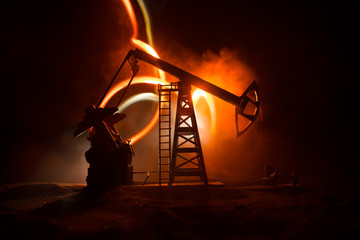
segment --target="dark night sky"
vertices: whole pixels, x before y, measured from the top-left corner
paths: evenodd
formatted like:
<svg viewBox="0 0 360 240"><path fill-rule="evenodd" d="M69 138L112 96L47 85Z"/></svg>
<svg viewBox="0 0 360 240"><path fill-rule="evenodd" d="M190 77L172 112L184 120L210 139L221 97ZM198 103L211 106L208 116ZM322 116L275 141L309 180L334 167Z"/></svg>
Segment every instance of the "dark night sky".
<svg viewBox="0 0 360 240"><path fill-rule="evenodd" d="M155 49L174 43L200 54L209 48L215 52L225 47L238 50L246 62L257 74L260 88L264 121L257 126L265 131L270 129L281 137L277 151L285 151L289 142L296 144L298 149L304 149L299 153L288 153L298 161L303 161L303 170L316 166L309 174L317 174L319 169L324 169L320 174L330 175L336 172L343 176L356 172L357 162L351 155L354 143L352 138L355 133L355 97L352 93L358 78L353 72L355 68L355 16L352 4L344 2L289 1L178 1L155 0L147 1L152 19ZM35 162L41 152L57 144L57 137L64 131L73 130L81 117L86 106L97 103L107 84L102 78L112 76L129 47L122 49L121 43L131 35L120 4L108 1L29 1L1 4L0 12L1 22L1 37L0 72L1 76L3 133L1 181L24 180L14 173L14 165L22 169ZM35 159L26 164L24 158ZM307 156L316 156L317 162ZM118 55L110 54L115 51L119 51Z"/></svg>

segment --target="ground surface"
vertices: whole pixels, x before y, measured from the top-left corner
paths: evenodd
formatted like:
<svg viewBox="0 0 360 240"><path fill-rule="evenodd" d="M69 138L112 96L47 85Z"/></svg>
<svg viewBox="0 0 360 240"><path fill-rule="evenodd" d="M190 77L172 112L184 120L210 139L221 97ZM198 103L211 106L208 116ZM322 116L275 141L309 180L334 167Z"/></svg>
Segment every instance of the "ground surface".
<svg viewBox="0 0 360 240"><path fill-rule="evenodd" d="M360 185L326 184L310 184L294 188L289 185L269 187L232 182L225 182L225 186L177 186L173 187L137 186L118 187L98 197L89 197L81 193L82 184L17 184L1 186L0 205L1 232L13 237L24 237L34 239L330 239L360 239Z"/></svg>

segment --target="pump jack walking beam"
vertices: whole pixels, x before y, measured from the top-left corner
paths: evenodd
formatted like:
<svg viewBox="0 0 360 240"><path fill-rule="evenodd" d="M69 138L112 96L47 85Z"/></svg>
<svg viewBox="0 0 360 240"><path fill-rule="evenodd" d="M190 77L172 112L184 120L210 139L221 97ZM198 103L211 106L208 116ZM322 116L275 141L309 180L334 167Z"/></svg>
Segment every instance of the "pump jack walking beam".
<svg viewBox="0 0 360 240"><path fill-rule="evenodd" d="M244 133L254 122L259 112L260 108L257 85L254 80L241 96L237 96L202 79L160 59L156 58L145 52L138 49L129 51L127 59L136 65L138 59L146 62L160 69L173 75L179 79L178 86L178 98L175 122L174 136L172 150L172 154L168 156L171 160L169 164L169 184L171 186L176 176L199 176L206 186L208 182L205 166L195 114L191 94L191 84L235 106L235 116L237 137ZM249 121L244 128L240 130L238 126L238 118L239 114ZM161 156L159 152L159 184L161 187L161 167L162 163ZM250 111L247 109L248 105L253 105ZM137 69L139 68L130 63L131 67ZM159 123L159 129L162 129L160 125L161 121ZM170 152L170 146L167 150ZM159 144L162 144L161 139Z"/></svg>
<svg viewBox="0 0 360 240"><path fill-rule="evenodd" d="M179 80L185 84L190 84L195 86L235 106L235 117L237 136L238 137L248 130L256 119L259 113L260 109L260 103L257 84L254 80L245 91L241 96L237 96L202 79L177 67L158 58L156 58L145 52L138 49L128 51L128 56L133 56L137 59L144 61L154 66L179 78ZM249 121L247 125L242 129L239 129L238 122L238 114L245 118ZM247 110L248 105L252 105L251 112Z"/></svg>

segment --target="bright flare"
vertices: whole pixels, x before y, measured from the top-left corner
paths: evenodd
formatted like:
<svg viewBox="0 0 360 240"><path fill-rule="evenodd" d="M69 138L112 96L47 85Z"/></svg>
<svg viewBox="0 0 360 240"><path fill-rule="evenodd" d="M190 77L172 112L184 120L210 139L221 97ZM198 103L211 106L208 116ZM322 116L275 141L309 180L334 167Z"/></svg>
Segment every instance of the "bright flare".
<svg viewBox="0 0 360 240"><path fill-rule="evenodd" d="M193 92L192 97L195 109L199 98L202 97L204 98L209 108L210 112L210 130L211 134L215 133L216 119L216 110L215 106L214 101L211 95L200 89L197 89Z"/></svg>

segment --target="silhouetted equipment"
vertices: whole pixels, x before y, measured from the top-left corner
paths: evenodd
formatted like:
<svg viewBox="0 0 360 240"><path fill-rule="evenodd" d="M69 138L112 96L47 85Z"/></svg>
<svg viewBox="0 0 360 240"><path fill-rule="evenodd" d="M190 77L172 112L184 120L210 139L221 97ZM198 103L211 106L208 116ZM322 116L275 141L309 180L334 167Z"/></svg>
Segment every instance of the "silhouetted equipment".
<svg viewBox="0 0 360 240"><path fill-rule="evenodd" d="M265 165L264 168L265 173L265 177L263 178L262 178L264 185L269 186L274 186L280 184L289 183L287 182L291 181L293 186L296 186L297 182L297 175L295 171L289 171L277 169L275 169L275 167L271 165Z"/></svg>
<svg viewBox="0 0 360 240"><path fill-rule="evenodd" d="M113 125L126 115L115 113L118 108L98 108L118 75L125 62L128 62L131 70L132 76L119 101L121 101L132 81L139 69L138 59L146 62L177 77L180 81L165 85L158 85L159 99L159 157L158 170L160 187L163 181L168 180L169 186L175 181L175 177L188 176L200 177L201 181L207 186L208 181L192 98L191 89L192 85L201 89L235 106L236 137L244 133L255 121L260 109L257 84L254 80L241 96L237 96L179 68L136 48L128 53L96 107L92 106L88 107L83 121L79 123L74 135L78 135L87 129L92 128L90 139L91 147L86 153L86 158L90 165L87 179L88 189L132 183L132 149L130 143L123 141ZM171 92L178 92L174 133L173 140L171 134ZM248 123L241 130L239 127L239 116L243 117Z"/></svg>
<svg viewBox="0 0 360 240"><path fill-rule="evenodd" d="M91 147L85 154L86 159L89 164L87 180L87 190L92 191L100 191L116 185L132 184L132 149L130 144L123 141L113 125L125 118L126 114L114 113L119 109L106 107L104 108L96 108L93 106L89 106L85 111L86 114L83 120L79 123L77 128L74 133L74 136L78 136L86 130L92 128L90 135L88 139L91 143Z"/></svg>
<svg viewBox="0 0 360 240"><path fill-rule="evenodd" d="M257 84L254 80L241 96L237 96L202 79L160 59L156 58L141 50L135 49L128 52L127 58L135 57L177 77L180 81L167 86L159 86L159 179L159 185L161 186L163 172L169 172L169 185L171 185L177 176L199 176L206 186L208 182L205 166L194 109L192 101L191 88L191 84L236 106L235 110L236 132L238 137L244 133L255 121L260 109ZM178 91L178 96L173 143L171 152L171 112L171 91ZM240 129L238 123L239 115L248 120L248 122L244 128ZM165 171L164 166L168 166Z"/></svg>

